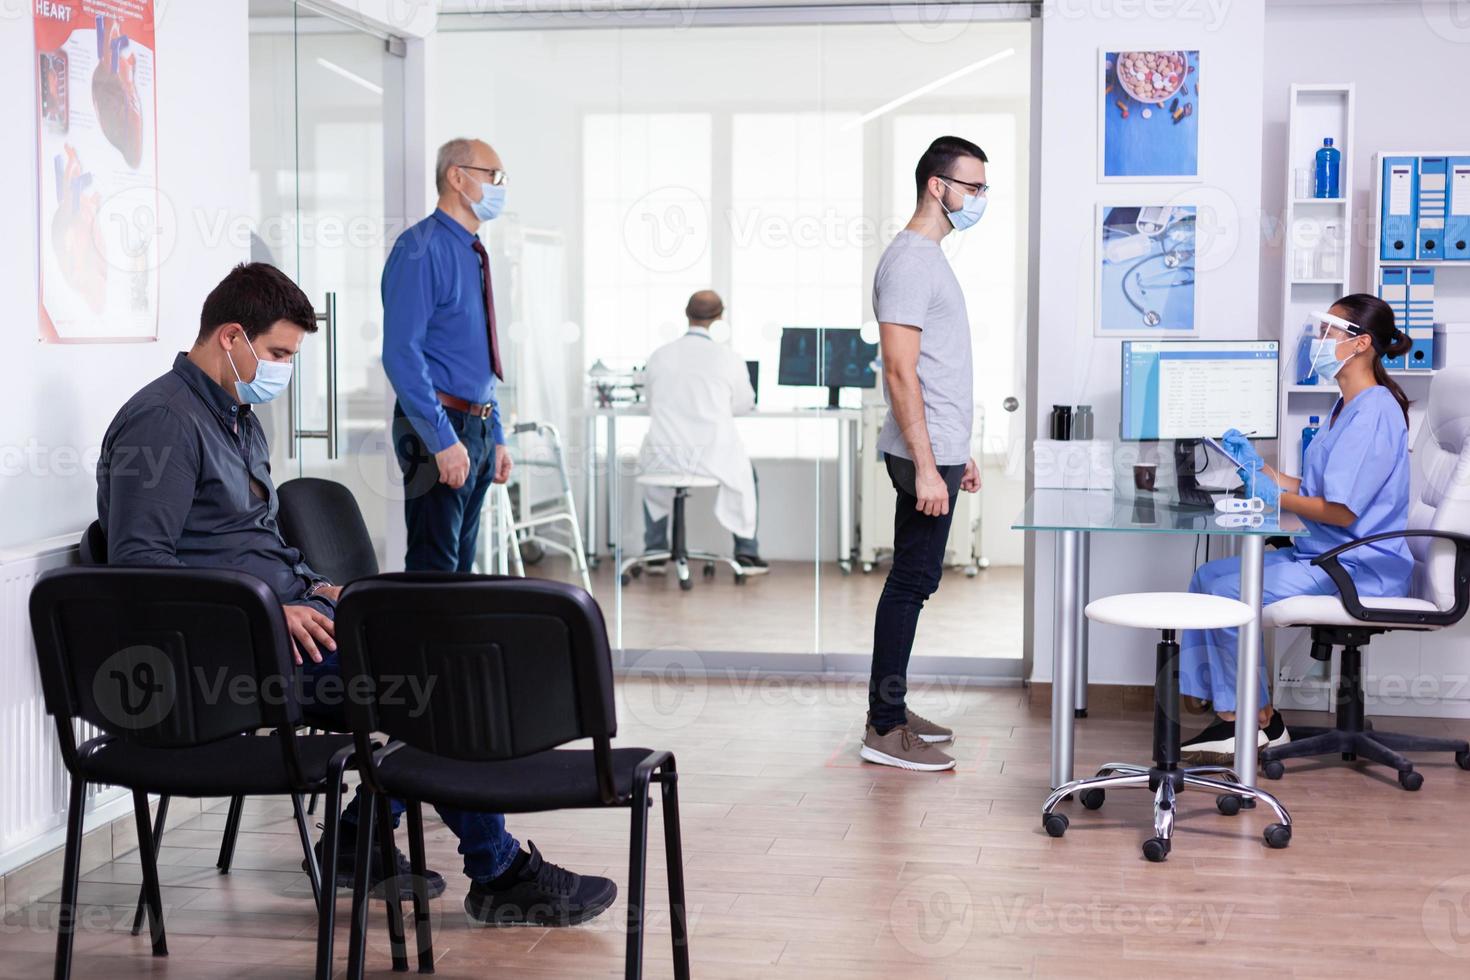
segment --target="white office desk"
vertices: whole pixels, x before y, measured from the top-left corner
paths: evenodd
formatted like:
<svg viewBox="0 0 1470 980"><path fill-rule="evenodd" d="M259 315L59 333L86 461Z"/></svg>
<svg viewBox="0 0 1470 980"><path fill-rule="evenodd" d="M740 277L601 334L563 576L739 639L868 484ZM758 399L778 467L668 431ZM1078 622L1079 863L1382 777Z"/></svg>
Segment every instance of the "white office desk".
<svg viewBox="0 0 1470 980"><path fill-rule="evenodd" d="M589 409L585 412L587 454L585 470L584 523L589 565L598 563L598 503L605 504L609 517L605 541L609 552L616 552L620 511L617 500L617 475L618 419L623 418L647 418L650 414L646 403ZM828 420L840 423L837 427L837 500L839 512L838 563L844 573L850 572L856 551L854 462L856 458L862 420L862 410L856 407L779 409L757 409L740 417L736 420ZM599 444L599 427L602 431L610 477L599 484L600 475L596 461Z"/></svg>

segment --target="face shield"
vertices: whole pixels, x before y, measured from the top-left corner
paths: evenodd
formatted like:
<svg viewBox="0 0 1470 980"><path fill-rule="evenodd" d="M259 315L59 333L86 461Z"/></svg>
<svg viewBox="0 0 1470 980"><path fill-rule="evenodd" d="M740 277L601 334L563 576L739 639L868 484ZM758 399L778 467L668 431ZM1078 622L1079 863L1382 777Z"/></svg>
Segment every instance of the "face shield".
<svg viewBox="0 0 1470 980"><path fill-rule="evenodd" d="M1352 322L1327 312L1315 311L1309 314L1309 323L1314 329L1313 338L1318 340L1345 341L1364 334L1363 328Z"/></svg>

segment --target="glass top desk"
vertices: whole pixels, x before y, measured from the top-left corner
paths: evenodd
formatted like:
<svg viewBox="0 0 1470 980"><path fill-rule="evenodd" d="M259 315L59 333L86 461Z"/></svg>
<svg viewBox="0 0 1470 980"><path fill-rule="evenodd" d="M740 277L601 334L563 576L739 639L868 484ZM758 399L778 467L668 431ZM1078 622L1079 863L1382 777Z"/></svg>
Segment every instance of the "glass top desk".
<svg viewBox="0 0 1470 980"><path fill-rule="evenodd" d="M1173 509L1173 496L1166 492L1116 494L1105 491L1039 489L1033 492L1012 528L1016 530L1055 533L1053 658L1051 726L1051 784L1054 789L1073 779L1074 716L1086 713L1086 620L1083 611L1089 599L1088 565L1091 533L1212 535L1241 538L1241 600L1252 607L1256 617L1240 629L1237 668L1236 774L1244 785L1255 786L1262 591L1265 539L1274 536L1299 537L1308 533L1297 516L1268 510L1259 526L1229 527L1217 519L1227 516L1210 511Z"/></svg>

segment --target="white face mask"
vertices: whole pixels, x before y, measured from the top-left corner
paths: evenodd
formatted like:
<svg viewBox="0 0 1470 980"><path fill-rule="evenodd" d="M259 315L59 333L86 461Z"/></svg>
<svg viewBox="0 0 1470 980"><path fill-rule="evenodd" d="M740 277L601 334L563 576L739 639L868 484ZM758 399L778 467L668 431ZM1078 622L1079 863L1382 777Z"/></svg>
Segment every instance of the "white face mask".
<svg viewBox="0 0 1470 980"><path fill-rule="evenodd" d="M233 360L231 353L227 350L227 356L237 377L236 386L237 397L242 403L257 404L264 404L279 396L289 385L293 372L293 362L265 361L259 358L247 337L247 346L258 363L254 379L249 382L243 381Z"/></svg>

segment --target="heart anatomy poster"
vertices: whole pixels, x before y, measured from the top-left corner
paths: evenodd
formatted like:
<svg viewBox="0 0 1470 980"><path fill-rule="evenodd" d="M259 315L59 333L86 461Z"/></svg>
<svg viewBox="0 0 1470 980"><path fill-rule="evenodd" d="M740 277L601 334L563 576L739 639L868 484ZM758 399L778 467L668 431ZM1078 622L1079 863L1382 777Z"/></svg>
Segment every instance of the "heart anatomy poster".
<svg viewBox="0 0 1470 980"><path fill-rule="evenodd" d="M157 338L161 217L157 180L155 20L153 0L34 0L39 182L40 331L43 342L148 341Z"/></svg>

